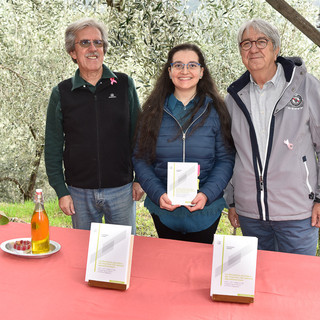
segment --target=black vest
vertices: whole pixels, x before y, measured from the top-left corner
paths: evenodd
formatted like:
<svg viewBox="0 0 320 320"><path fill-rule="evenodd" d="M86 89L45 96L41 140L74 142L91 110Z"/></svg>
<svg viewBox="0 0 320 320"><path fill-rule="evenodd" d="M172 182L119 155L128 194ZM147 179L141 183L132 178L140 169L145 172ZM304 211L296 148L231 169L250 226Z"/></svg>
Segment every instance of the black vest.
<svg viewBox="0 0 320 320"><path fill-rule="evenodd" d="M133 175L131 157L130 129L130 113L128 99L128 76L118 72L116 82L111 85L110 79L104 79L98 82L94 95L86 86L72 90L72 79L65 80L59 84L64 135L65 135L64 162L66 183L71 186L90 189L110 188L122 186L133 181Z"/></svg>

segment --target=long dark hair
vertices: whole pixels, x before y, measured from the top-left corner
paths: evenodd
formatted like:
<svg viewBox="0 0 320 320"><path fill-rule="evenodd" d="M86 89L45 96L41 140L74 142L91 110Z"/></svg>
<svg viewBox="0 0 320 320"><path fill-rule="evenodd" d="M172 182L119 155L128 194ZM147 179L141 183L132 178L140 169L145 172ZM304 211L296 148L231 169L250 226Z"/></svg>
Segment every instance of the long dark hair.
<svg viewBox="0 0 320 320"><path fill-rule="evenodd" d="M145 159L149 162L153 162L156 157L156 144L162 120L165 98L175 91L175 87L169 76L168 69L173 60L173 57L176 52L185 50L194 51L198 56L199 62L203 68L203 74L202 79L198 81L196 95L199 100L192 109L190 115L187 125L192 122L194 116L203 104L207 95L213 100L213 106L210 104L201 122L191 130L190 135L200 126L201 126L209 115L212 107L215 108L219 116L222 135L223 135L226 146L233 149L233 141L231 135L230 117L223 100L219 94L214 81L211 76L205 62L203 54L198 46L190 43L185 43L176 46L169 51L167 60L161 72L151 93L142 106L142 112L139 117L136 134L137 150L136 157Z"/></svg>

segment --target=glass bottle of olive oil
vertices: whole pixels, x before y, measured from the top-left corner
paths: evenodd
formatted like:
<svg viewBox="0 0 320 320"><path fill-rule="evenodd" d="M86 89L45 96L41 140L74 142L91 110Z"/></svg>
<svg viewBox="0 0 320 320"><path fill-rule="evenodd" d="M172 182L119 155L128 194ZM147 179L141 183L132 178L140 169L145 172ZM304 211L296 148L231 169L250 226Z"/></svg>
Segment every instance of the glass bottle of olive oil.
<svg viewBox="0 0 320 320"><path fill-rule="evenodd" d="M49 239L49 221L48 217L44 208L43 199L42 189L36 189L35 200L35 208L32 216L31 223L31 246L33 254L37 254L49 252L50 248Z"/></svg>

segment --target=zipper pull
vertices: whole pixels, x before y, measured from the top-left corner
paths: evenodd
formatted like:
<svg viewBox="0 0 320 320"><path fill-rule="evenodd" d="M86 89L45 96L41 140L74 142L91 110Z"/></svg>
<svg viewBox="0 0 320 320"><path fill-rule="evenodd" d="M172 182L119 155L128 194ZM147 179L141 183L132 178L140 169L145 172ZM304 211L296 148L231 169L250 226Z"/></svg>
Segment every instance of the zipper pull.
<svg viewBox="0 0 320 320"><path fill-rule="evenodd" d="M260 178L260 191L263 191L264 189L263 181L263 177L261 175Z"/></svg>
<svg viewBox="0 0 320 320"><path fill-rule="evenodd" d="M182 162L185 162L185 145L186 133L184 132L182 132L182 149L183 147L182 152Z"/></svg>

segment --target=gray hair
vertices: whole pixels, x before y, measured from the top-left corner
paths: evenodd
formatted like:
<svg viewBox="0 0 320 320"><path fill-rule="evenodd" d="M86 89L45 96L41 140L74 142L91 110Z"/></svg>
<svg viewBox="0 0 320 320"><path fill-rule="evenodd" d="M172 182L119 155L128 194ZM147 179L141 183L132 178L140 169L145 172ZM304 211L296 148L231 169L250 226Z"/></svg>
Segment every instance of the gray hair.
<svg viewBox="0 0 320 320"><path fill-rule="evenodd" d="M87 27L92 27L97 29L100 31L103 42L104 43L103 48L104 54L106 53L108 45L106 27L101 23L93 19L88 18L84 18L74 22L68 26L65 32L65 48L68 54L73 51L75 50L75 41L77 32L86 28ZM78 62L74 59L71 59L76 63Z"/></svg>
<svg viewBox="0 0 320 320"><path fill-rule="evenodd" d="M278 29L266 21L265 21L261 19L253 19L249 21L247 21L239 28L237 40L240 49L240 44L242 40L243 33L247 30L252 27L254 30L264 34L264 35L270 39L273 45L273 49L275 50L280 47L281 43L280 36Z"/></svg>

